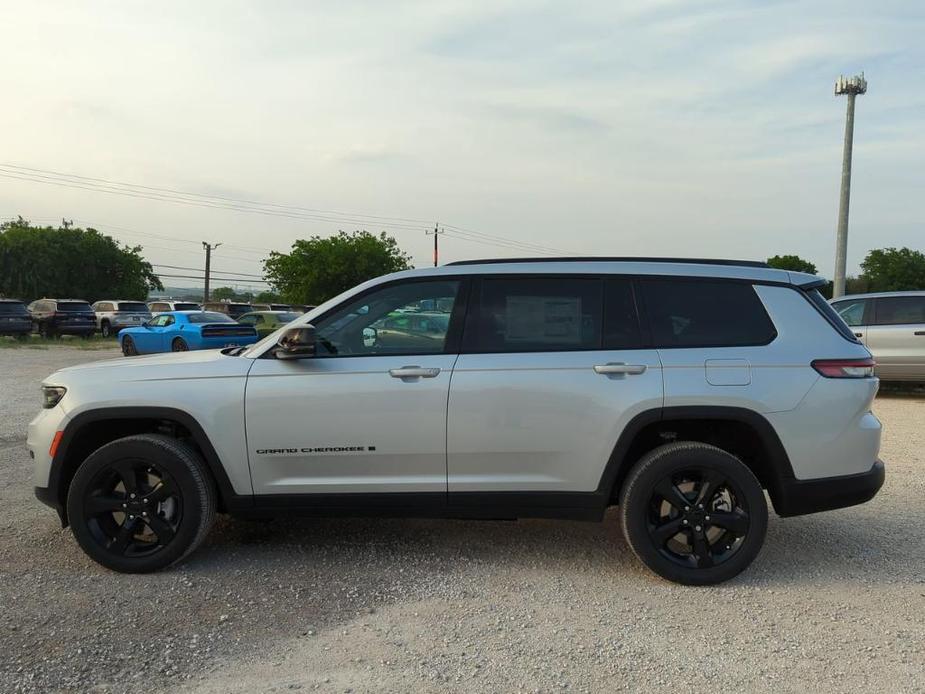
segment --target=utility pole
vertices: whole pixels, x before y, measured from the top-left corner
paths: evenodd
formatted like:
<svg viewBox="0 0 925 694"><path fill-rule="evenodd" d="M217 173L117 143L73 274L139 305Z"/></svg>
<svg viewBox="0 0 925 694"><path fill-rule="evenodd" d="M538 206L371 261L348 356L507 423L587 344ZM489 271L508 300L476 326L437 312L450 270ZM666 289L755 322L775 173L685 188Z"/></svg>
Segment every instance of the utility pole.
<svg viewBox="0 0 925 694"><path fill-rule="evenodd" d="M202 245L206 253L204 279L204 292L203 303L210 301L209 300L210 286L210 274L211 252L223 244L219 243L213 245L203 241Z"/></svg>
<svg viewBox="0 0 925 694"><path fill-rule="evenodd" d="M835 82L835 95L848 95L844 142L840 197L836 243L836 252L833 291L833 298L843 296L845 292L848 222L853 144L855 101L857 95L867 93L867 82L862 71L860 75L848 78L841 76Z"/></svg>
<svg viewBox="0 0 925 694"><path fill-rule="evenodd" d="M430 235L434 235L434 250L433 255L434 263L434 267L438 266L439 251L438 244L438 239L440 235L444 233L444 230L439 229L439 225L435 224L433 231L425 230L425 235L429 236Z"/></svg>

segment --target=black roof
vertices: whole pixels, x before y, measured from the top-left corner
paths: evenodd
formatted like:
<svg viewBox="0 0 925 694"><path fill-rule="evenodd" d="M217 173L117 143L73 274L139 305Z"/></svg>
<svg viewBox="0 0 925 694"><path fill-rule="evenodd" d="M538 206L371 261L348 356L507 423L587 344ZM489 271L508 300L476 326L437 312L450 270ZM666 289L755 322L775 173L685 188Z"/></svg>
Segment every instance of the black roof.
<svg viewBox="0 0 925 694"><path fill-rule="evenodd" d="M687 258L655 257L633 257L629 256L615 257L604 257L600 256L578 257L566 256L568 257L540 257L498 258L457 261L445 264L450 266L489 264L524 263L575 262L637 262L698 264L768 268L768 263L761 261L722 259Z"/></svg>

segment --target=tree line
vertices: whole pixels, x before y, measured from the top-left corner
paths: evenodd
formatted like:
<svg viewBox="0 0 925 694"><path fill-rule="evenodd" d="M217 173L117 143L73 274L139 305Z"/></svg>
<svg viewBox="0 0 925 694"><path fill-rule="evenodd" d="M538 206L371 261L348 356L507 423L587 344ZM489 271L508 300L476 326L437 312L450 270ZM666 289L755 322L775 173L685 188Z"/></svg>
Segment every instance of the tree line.
<svg viewBox="0 0 925 694"><path fill-rule="evenodd" d="M144 300L150 290L163 288L151 265L141 255L141 247L129 247L92 228L84 229L63 225L59 228L34 226L21 217L17 220L0 224L0 295L29 301L39 298L76 298L91 301L108 298Z"/></svg>
<svg viewBox="0 0 925 694"><path fill-rule="evenodd" d="M91 301L106 298L144 300L151 290L164 290L160 280L142 254L142 247L124 245L93 228L81 229L69 225L40 227L20 218L0 225L0 296L14 297L29 301L40 297L79 298ZM214 289L212 298L317 305L369 279L411 267L411 257L402 251L395 239L384 232L377 235L366 231L342 232L330 237L315 236L295 241L288 253L273 252L263 261L264 277L273 289L256 295L223 287ZM884 248L870 251L862 262L860 275L847 278L847 293L925 289L925 253L908 248ZM767 261L770 267L817 274L817 265L796 255L774 255Z"/></svg>

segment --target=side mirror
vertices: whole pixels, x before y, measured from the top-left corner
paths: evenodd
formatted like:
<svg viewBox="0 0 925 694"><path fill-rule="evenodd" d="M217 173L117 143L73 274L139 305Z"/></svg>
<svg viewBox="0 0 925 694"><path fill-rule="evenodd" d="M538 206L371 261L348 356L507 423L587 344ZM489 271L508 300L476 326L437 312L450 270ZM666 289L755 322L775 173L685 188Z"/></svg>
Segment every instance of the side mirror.
<svg viewBox="0 0 925 694"><path fill-rule="evenodd" d="M277 359L301 359L315 356L316 348L316 338L314 325L306 324L300 327L287 329L278 340L276 354Z"/></svg>

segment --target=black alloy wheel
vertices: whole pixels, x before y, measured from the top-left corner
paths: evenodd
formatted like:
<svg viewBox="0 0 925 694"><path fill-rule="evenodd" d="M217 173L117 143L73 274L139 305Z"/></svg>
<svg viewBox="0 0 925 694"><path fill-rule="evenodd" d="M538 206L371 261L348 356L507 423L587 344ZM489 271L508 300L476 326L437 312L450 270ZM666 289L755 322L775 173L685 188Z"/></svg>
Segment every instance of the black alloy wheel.
<svg viewBox="0 0 925 694"><path fill-rule="evenodd" d="M87 555L107 568L126 573L142 573L161 569L181 559L194 550L205 537L214 519L216 504L214 485L205 464L194 449L182 441L158 434L140 434L119 439L103 446L88 457L76 472L67 493L67 514L73 535Z"/></svg>
<svg viewBox="0 0 925 694"><path fill-rule="evenodd" d="M106 551L120 557L142 557L149 556L165 547L173 540L183 516L183 505L177 484L167 472L142 459L124 459L102 468L84 490L83 518L94 540Z"/></svg>
<svg viewBox="0 0 925 694"><path fill-rule="evenodd" d="M125 336L122 341L122 351L124 356L134 356L138 355L137 348L131 336Z"/></svg>
<svg viewBox="0 0 925 694"><path fill-rule="evenodd" d="M171 344L171 351L176 352L185 352L190 350L186 342L181 338L175 338Z"/></svg>
<svg viewBox="0 0 925 694"><path fill-rule="evenodd" d="M698 442L678 442L659 447L642 458L629 474L623 489L621 508L624 530L628 543L640 559L661 576L681 583L699 585L716 583L732 578L748 566L761 548L767 527L767 505L761 485L747 466L726 451Z"/></svg>

